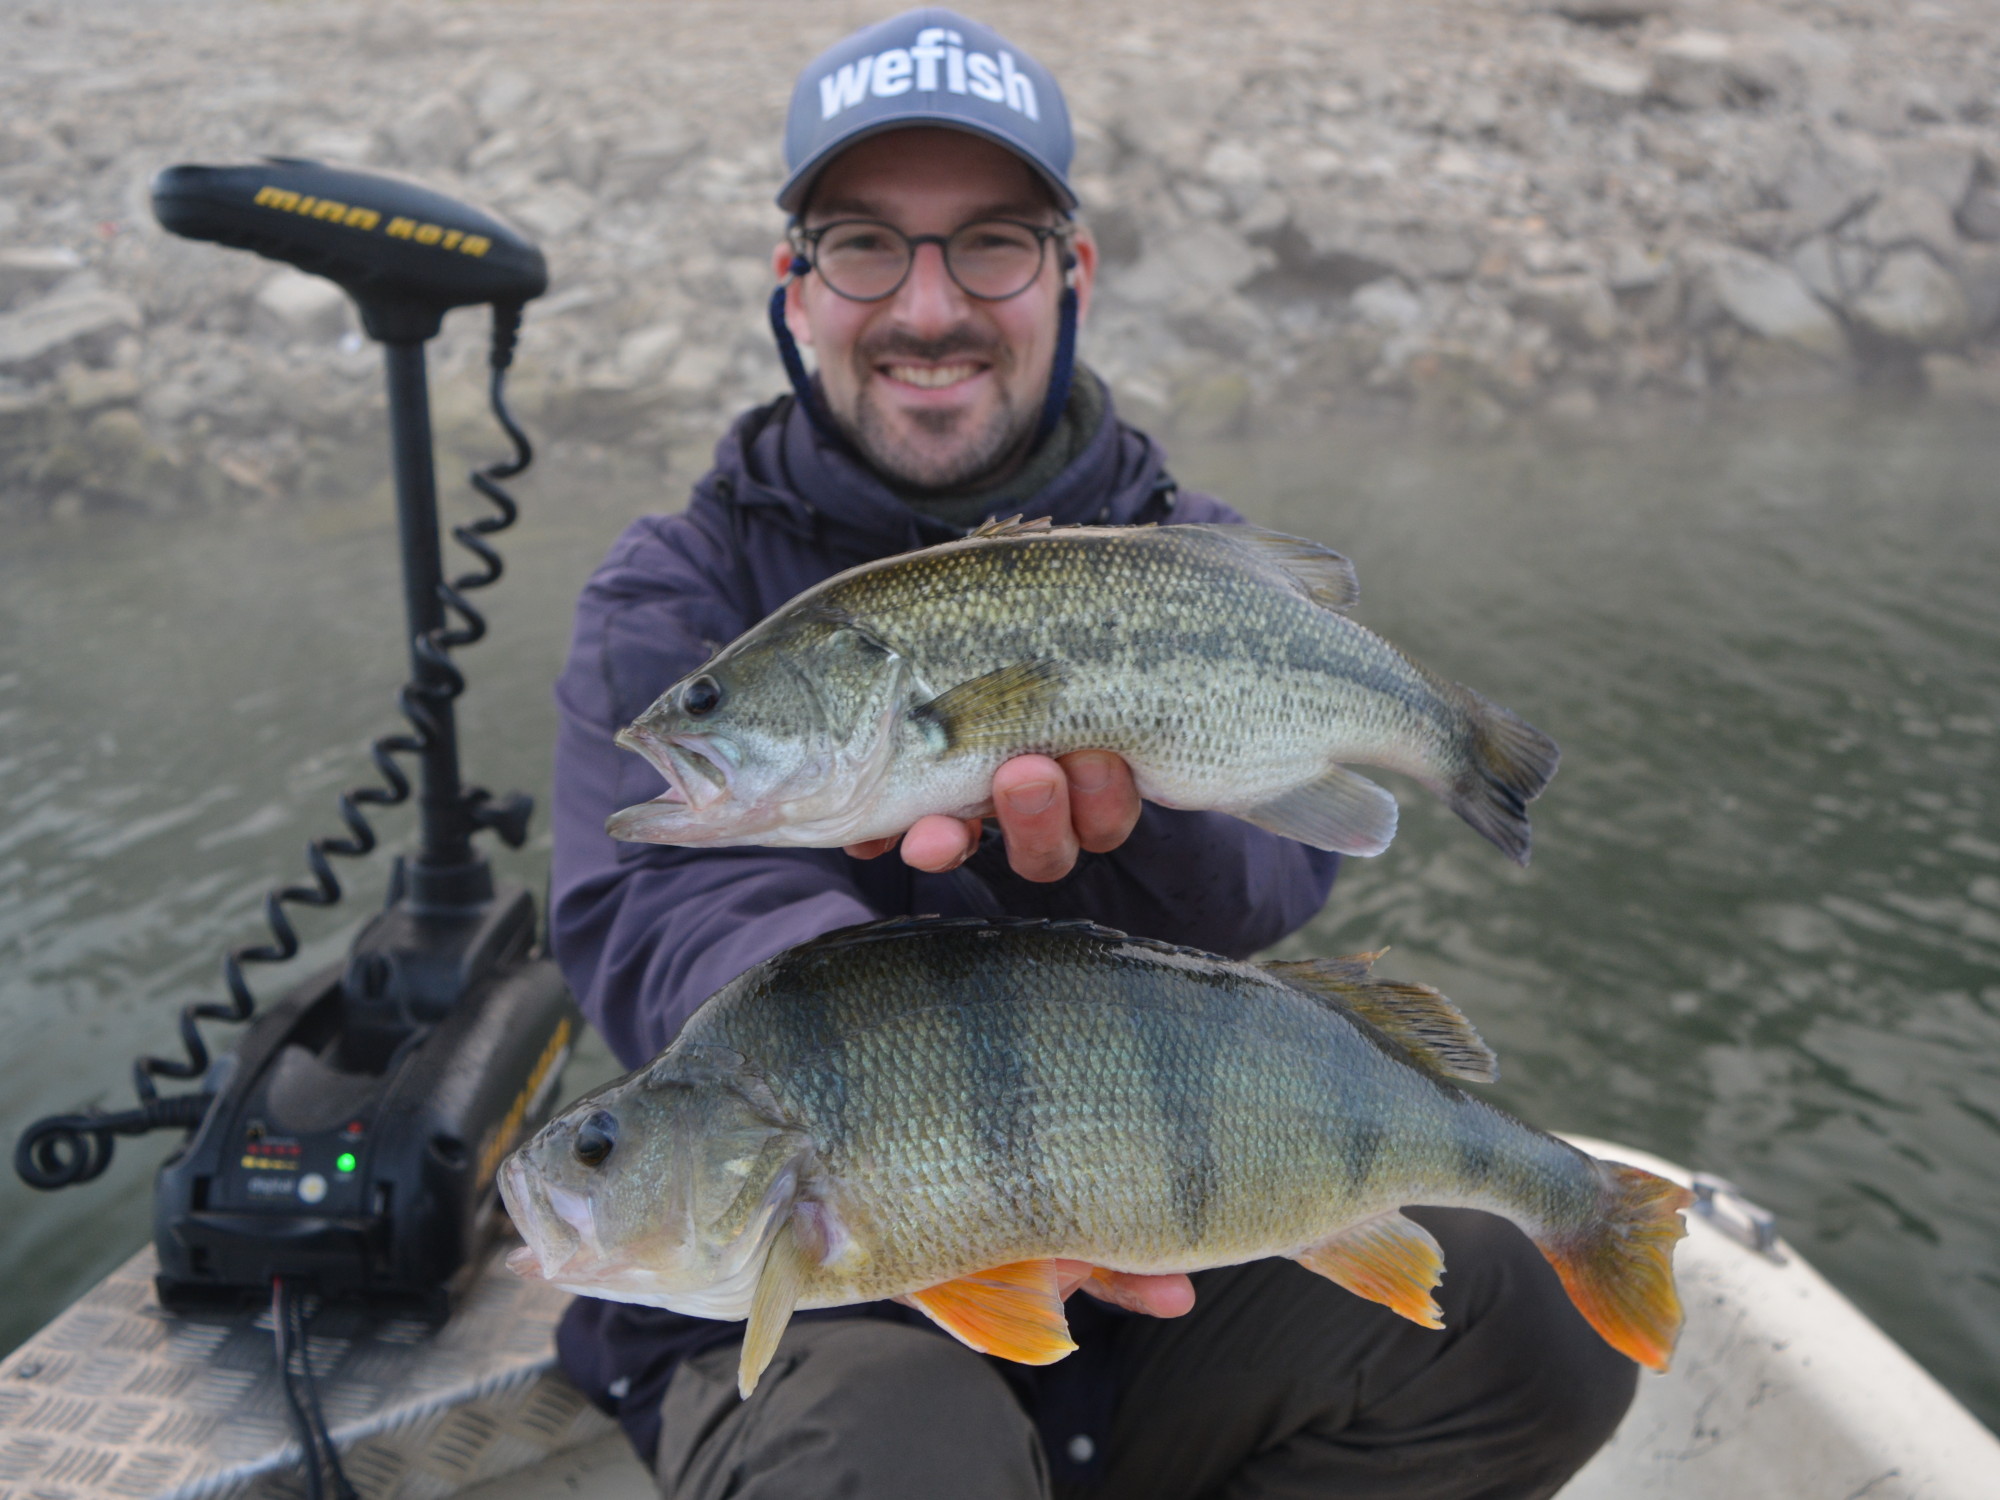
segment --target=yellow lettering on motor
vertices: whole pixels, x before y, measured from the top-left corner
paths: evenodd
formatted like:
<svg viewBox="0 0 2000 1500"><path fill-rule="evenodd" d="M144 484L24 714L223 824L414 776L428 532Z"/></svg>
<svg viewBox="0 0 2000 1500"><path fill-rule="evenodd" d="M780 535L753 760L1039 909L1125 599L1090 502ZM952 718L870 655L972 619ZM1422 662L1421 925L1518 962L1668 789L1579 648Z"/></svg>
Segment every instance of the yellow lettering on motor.
<svg viewBox="0 0 2000 1500"><path fill-rule="evenodd" d="M253 202L258 206L270 207L283 211L295 211L300 201L299 195L295 192L271 186L264 186L259 190Z"/></svg>
<svg viewBox="0 0 2000 1500"><path fill-rule="evenodd" d="M313 209L312 217L322 220L338 221L343 219L349 210L349 205L332 200L320 200Z"/></svg>
<svg viewBox="0 0 2000 1500"><path fill-rule="evenodd" d="M488 237L476 235L466 236L459 248L462 253L476 257L483 256L491 247L491 242Z"/></svg>
<svg viewBox="0 0 2000 1500"><path fill-rule="evenodd" d="M413 236L417 227L415 221L406 217L399 216L391 220L384 232L389 236L407 239Z"/></svg>
<svg viewBox="0 0 2000 1500"><path fill-rule="evenodd" d="M381 217L380 213L371 209L359 207L349 209L342 221L343 225L366 231L373 230L379 224Z"/></svg>
<svg viewBox="0 0 2000 1500"><path fill-rule="evenodd" d="M437 245L444 233L441 227L434 224L422 224L416 230L415 237L418 243L429 245Z"/></svg>
<svg viewBox="0 0 2000 1500"><path fill-rule="evenodd" d="M480 1145L476 1162L474 1183L482 1185L491 1180L502 1158L518 1138L528 1110L550 1072L566 1055L572 1032L571 1021L564 1016L546 1043L529 1076L501 1121L489 1129Z"/></svg>
<svg viewBox="0 0 2000 1500"><path fill-rule="evenodd" d="M406 216L393 217L383 226L381 213L374 209L301 194L267 184L259 189L253 201L260 206L336 224L366 232L378 230L390 237L405 239L475 257L483 257L493 247L489 237L419 221Z"/></svg>
<svg viewBox="0 0 2000 1500"><path fill-rule="evenodd" d="M456 230L450 230L445 233L441 243L444 249L455 249L464 236L462 231Z"/></svg>

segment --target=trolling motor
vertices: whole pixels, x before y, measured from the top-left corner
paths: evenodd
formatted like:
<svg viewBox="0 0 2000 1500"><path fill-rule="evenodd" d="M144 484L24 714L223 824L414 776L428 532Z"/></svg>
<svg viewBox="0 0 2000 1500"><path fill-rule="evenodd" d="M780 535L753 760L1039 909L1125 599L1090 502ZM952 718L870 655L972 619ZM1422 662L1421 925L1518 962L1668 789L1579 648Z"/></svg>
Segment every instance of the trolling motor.
<svg viewBox="0 0 2000 1500"><path fill-rule="evenodd" d="M347 836L315 839L306 851L313 882L272 890L263 906L273 941L234 950L224 963L229 1002L189 1005L180 1018L186 1059L143 1057L134 1066L139 1109L54 1117L29 1127L14 1154L20 1176L47 1189L93 1179L109 1164L114 1136L173 1126L193 1132L155 1180L157 1290L169 1308L271 1297L280 1349L303 1342L303 1294L411 1303L441 1315L454 1274L479 1250L497 1214L494 1168L546 1116L581 1018L553 964L538 952L534 900L522 885L496 882L473 837L489 829L512 848L524 843L533 801L520 792L498 797L461 781L453 702L465 684L449 653L482 637L486 622L465 596L501 576L503 562L487 537L513 523L518 509L499 483L525 470L533 453L502 398L524 304L548 286L542 253L497 219L398 178L276 157L249 166L170 166L151 185L155 215L172 233L249 250L335 281L356 300L366 333L384 345L411 676L398 698L412 731L381 737L371 749L382 784L352 788L338 802ZM497 512L453 531L481 566L446 583L442 570L424 348L451 307L492 304L490 405L516 453L471 477ZM306 980L257 1016L243 965L286 961L299 949L284 905L331 906L343 893L327 856L361 857L377 843L362 807L401 805L413 791L398 756L417 758L417 850L395 861L385 908L365 925L343 964ZM196 1024L203 1020L251 1021L234 1050L212 1063ZM159 1078L200 1078L200 1092L161 1098Z"/></svg>

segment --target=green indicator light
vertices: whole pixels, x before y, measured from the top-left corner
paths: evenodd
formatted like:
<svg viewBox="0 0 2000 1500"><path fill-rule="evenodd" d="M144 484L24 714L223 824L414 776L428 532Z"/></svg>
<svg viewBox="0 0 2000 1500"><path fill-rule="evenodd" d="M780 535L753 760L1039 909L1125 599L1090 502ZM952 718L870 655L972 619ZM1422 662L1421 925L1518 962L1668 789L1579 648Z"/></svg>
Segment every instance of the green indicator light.
<svg viewBox="0 0 2000 1500"><path fill-rule="evenodd" d="M336 1170L343 1174L353 1172L357 1165L357 1159L354 1153L348 1152L343 1152L336 1159Z"/></svg>

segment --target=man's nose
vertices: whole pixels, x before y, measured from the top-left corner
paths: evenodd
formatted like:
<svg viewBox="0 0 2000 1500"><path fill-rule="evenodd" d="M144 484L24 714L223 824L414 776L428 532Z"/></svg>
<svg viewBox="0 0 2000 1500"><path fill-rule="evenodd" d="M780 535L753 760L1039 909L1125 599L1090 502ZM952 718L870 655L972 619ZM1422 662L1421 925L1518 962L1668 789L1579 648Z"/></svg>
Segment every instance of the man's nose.
<svg viewBox="0 0 2000 1500"><path fill-rule="evenodd" d="M963 323L970 299L951 277L945 263L943 247L934 243L915 245L910 272L895 298L899 322L919 336L940 334Z"/></svg>

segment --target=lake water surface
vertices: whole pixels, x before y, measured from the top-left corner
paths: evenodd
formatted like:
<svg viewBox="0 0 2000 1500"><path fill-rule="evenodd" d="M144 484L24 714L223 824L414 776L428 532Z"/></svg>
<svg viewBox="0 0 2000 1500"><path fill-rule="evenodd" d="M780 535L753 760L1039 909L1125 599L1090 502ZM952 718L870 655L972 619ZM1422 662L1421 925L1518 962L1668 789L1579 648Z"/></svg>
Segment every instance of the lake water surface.
<svg viewBox="0 0 2000 1500"><path fill-rule="evenodd" d="M1563 771L1535 810L1536 861L1520 872L1407 783L1403 831L1384 857L1350 863L1327 909L1286 952L1392 947L1388 972L1437 984L1461 1003L1503 1058L1498 1099L1538 1124L1611 1137L1732 1178L1778 1215L1784 1234L1991 1425L2000 1425L2000 422L1981 412L1825 406L1587 436L1462 446L1374 432L1181 450L1176 471L1271 526L1328 541L1355 558L1364 591L1359 617L1426 662L1511 706L1563 743ZM304 839L335 830L334 793L366 775L365 740L391 726L402 661L392 522L385 491L342 505L170 520L104 520L12 532L0 548L0 1130L86 1102L126 1108L132 1054L171 1049L178 1005L219 996L220 952L259 934L256 907L269 882L297 877ZM546 795L550 700L575 589L629 515L677 505L687 479L607 481L555 461L523 481L524 522L503 540L510 574L486 595L494 632L463 658L473 684L461 707L471 779ZM116 1165L97 1183L46 1196L0 1177L0 1347L10 1348L144 1241L163 1136L119 1143ZM355 865L347 907L301 918L310 960L326 961L381 895L381 857ZM548 850L540 841L498 862L539 889ZM570 1074L578 1089L610 1070L596 1048ZM382 820L393 843L410 825L394 811Z"/></svg>

